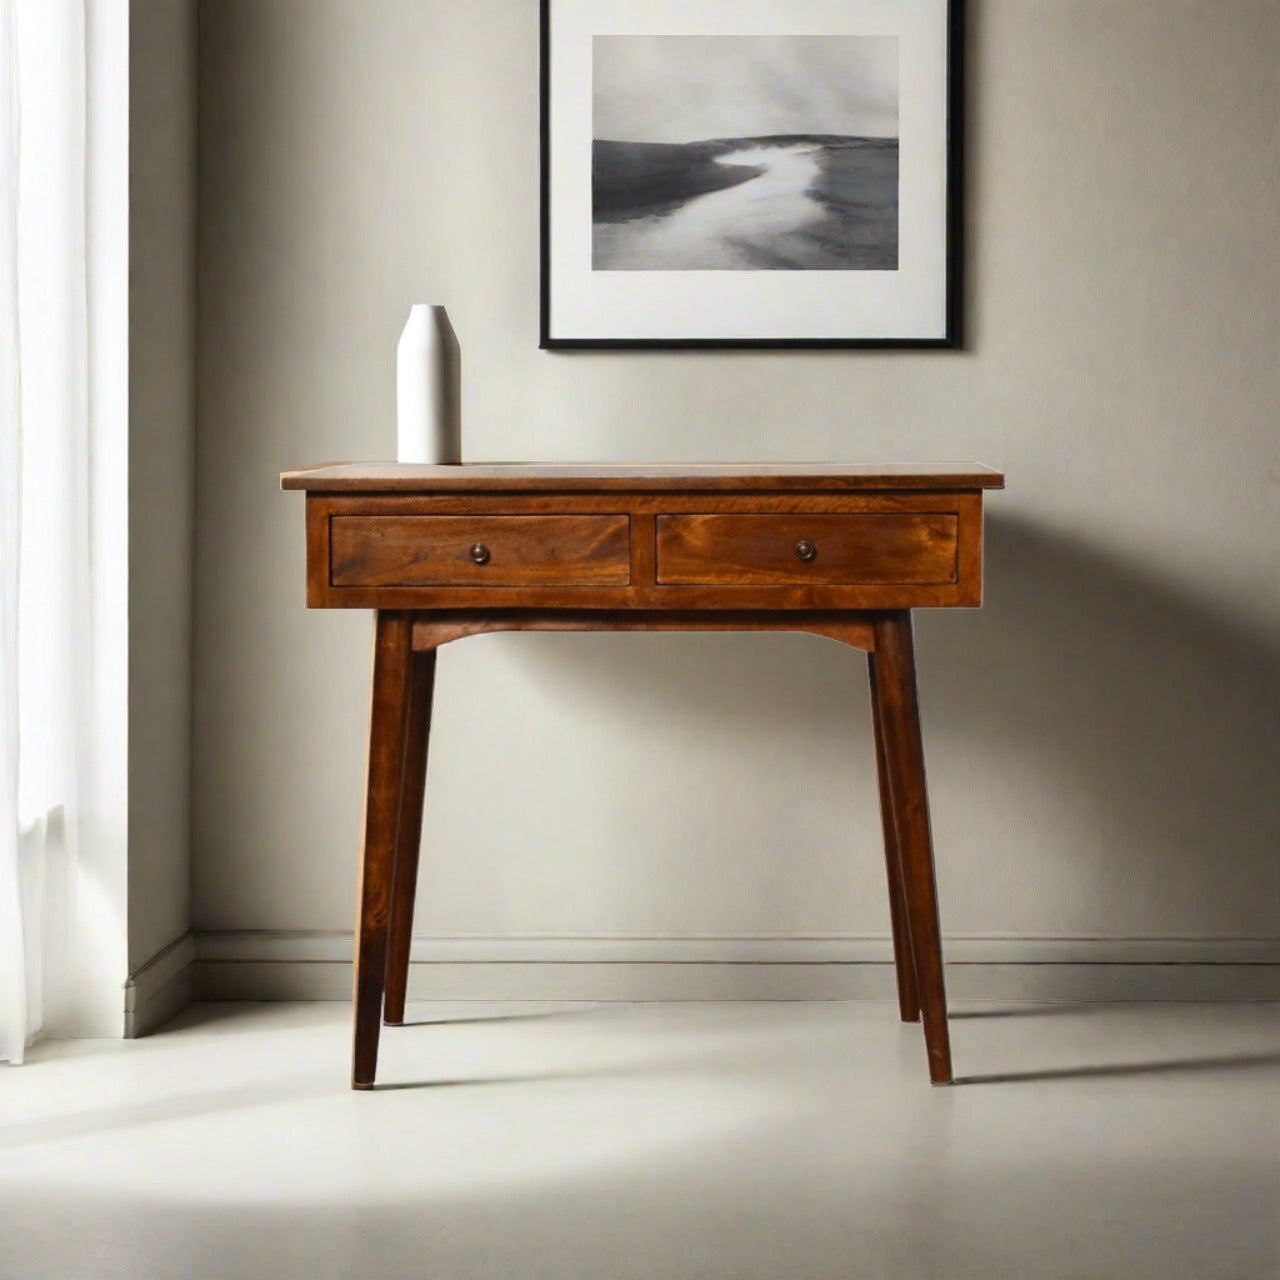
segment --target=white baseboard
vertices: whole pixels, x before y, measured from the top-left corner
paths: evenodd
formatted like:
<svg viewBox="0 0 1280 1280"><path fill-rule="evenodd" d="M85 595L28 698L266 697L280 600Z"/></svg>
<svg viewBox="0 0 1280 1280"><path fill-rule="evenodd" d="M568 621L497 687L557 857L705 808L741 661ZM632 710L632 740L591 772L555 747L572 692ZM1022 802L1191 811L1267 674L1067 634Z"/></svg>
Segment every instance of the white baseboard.
<svg viewBox="0 0 1280 1280"><path fill-rule="evenodd" d="M135 1038L145 1035L173 1017L194 1000L196 987L195 966L197 954L196 936L188 932L164 948L132 974L125 985L124 1038Z"/></svg>
<svg viewBox="0 0 1280 1280"><path fill-rule="evenodd" d="M614 1001L891 998L894 992L891 941L883 935L820 935L799 937L472 936L415 937L411 953L410 999ZM944 939L949 994L960 999L1081 1001L1212 1000L1280 1000L1280 939L1067 938L960 935ZM350 999L352 938L348 932L221 931L198 933L195 946L195 992L202 999L289 1000Z"/></svg>

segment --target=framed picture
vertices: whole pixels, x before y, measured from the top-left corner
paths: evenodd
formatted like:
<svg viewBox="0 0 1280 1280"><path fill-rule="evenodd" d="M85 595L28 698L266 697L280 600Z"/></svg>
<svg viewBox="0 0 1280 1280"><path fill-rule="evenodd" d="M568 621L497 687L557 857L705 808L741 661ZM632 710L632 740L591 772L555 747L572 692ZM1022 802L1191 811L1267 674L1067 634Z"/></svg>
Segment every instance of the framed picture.
<svg viewBox="0 0 1280 1280"><path fill-rule="evenodd" d="M545 348L747 347L948 347L959 343L962 0L542 0L542 213L541 346Z"/></svg>

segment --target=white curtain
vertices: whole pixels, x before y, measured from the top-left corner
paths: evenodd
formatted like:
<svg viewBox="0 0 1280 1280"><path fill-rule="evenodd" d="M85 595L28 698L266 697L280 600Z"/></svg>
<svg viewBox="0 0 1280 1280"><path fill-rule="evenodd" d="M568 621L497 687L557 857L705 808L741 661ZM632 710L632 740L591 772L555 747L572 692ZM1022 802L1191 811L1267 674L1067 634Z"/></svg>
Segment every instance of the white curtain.
<svg viewBox="0 0 1280 1280"><path fill-rule="evenodd" d="M0 1059L17 1064L36 1035L69 1031L77 852L91 715L91 634L86 266L86 60L84 0L0 0L0 410Z"/></svg>

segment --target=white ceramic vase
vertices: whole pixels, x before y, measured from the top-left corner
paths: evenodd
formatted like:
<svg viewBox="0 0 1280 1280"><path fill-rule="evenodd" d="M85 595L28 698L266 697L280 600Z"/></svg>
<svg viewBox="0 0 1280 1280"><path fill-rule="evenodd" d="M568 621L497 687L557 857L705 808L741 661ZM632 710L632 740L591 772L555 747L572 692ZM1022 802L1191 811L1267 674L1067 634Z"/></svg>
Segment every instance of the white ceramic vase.
<svg viewBox="0 0 1280 1280"><path fill-rule="evenodd" d="M443 464L456 464L461 462L460 383L460 347L444 306L414 303L397 345L397 460L401 462Z"/></svg>

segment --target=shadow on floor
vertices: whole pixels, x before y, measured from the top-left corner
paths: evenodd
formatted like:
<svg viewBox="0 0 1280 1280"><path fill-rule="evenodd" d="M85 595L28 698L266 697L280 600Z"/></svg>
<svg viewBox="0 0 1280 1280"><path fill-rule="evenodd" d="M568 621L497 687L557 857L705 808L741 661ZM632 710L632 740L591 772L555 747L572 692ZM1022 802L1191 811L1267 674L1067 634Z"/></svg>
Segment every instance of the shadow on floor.
<svg viewBox="0 0 1280 1280"><path fill-rule="evenodd" d="M1028 1071L957 1076L953 1082L954 1086L1028 1083L1075 1079L1096 1079L1141 1076L1157 1077L1214 1071L1259 1070L1280 1067L1280 1052L1272 1053L1195 1057L1137 1062L1102 1064L1032 1070Z"/></svg>
<svg viewBox="0 0 1280 1280"><path fill-rule="evenodd" d="M1002 1008L980 1009L948 1009L948 1020L1031 1018L1048 1017L1067 1015L1077 1015L1099 1010L1099 1003L1049 1003Z"/></svg>
<svg viewBox="0 0 1280 1280"><path fill-rule="evenodd" d="M406 1017L404 1022L396 1026L397 1030L419 1027L437 1027L498 1024L516 1022L559 1020L598 1015L622 1008L617 1004L590 1002L570 1007L531 1011L499 1012L491 1014L469 1014L453 1017L426 1017L418 1018Z"/></svg>
<svg viewBox="0 0 1280 1280"><path fill-rule="evenodd" d="M596 1080L610 1076L629 1077L639 1073L624 1069L610 1070L593 1068L577 1072L551 1072L503 1075L489 1075L447 1078L430 1078L375 1083L369 1092L378 1093L411 1090L438 1090L478 1086L539 1084L575 1080Z"/></svg>

